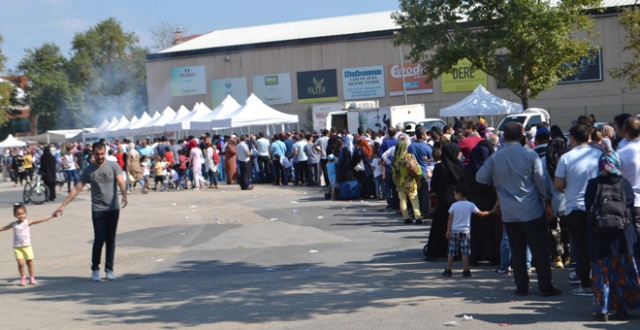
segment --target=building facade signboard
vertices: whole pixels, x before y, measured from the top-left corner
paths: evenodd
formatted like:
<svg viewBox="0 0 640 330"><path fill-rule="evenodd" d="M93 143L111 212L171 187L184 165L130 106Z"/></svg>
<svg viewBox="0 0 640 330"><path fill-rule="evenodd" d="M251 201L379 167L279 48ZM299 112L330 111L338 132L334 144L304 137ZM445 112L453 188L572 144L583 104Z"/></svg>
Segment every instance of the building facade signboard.
<svg viewBox="0 0 640 330"><path fill-rule="evenodd" d="M336 69L331 69L329 70L324 70L300 72L296 72L298 97L298 103L315 103L332 102L338 100L338 91L337 84Z"/></svg>
<svg viewBox="0 0 640 330"><path fill-rule="evenodd" d="M482 85L486 90L488 87L488 78L486 73L474 67L468 59L462 59L456 64L451 73L446 73L441 75L442 91L443 93L454 92L466 92L475 90L478 85Z"/></svg>
<svg viewBox="0 0 640 330"><path fill-rule="evenodd" d="M170 69L170 79L172 96L184 96L205 94L207 93L206 89L205 66L201 64L201 66L176 67Z"/></svg>
<svg viewBox="0 0 640 330"><path fill-rule="evenodd" d="M253 76L253 93L263 101L266 105L275 105L292 103L292 99L291 78L290 73L280 73L282 74L263 75Z"/></svg>
<svg viewBox="0 0 640 330"><path fill-rule="evenodd" d="M247 89L247 81L246 77L238 77L236 78L231 78L223 79L211 80L211 101L212 107L215 107L221 103L225 99L227 95L231 95L237 102L241 104L248 98Z"/></svg>
<svg viewBox="0 0 640 330"><path fill-rule="evenodd" d="M397 64L388 65L389 89L389 96L402 96L406 91L406 95L422 94L433 93L433 81L427 82L427 76L424 72L422 64L418 63L403 63L403 65Z"/></svg>
<svg viewBox="0 0 640 330"><path fill-rule="evenodd" d="M373 66L354 68L342 69L342 83L344 100L380 98L385 97L385 89L384 68L381 64L380 66Z"/></svg>

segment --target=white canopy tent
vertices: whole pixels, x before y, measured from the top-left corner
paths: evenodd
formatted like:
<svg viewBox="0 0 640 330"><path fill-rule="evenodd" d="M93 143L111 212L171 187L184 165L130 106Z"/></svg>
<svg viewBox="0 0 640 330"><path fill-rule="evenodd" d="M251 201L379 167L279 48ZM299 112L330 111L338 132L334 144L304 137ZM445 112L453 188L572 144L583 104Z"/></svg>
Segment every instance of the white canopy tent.
<svg viewBox="0 0 640 330"><path fill-rule="evenodd" d="M86 134L86 137L101 137L103 133L114 127L118 124L119 120L115 117L112 117L112 118L105 127L104 122L94 131L92 133ZM107 120L106 118L105 121Z"/></svg>
<svg viewBox="0 0 640 330"><path fill-rule="evenodd" d="M61 130L51 130L41 134L35 136L31 136L20 138L21 140L29 142L50 143L63 143L71 139L73 139L84 133L90 133L95 128L87 128L83 129Z"/></svg>
<svg viewBox="0 0 640 330"><path fill-rule="evenodd" d="M5 140L1 142L0 143L0 148L13 147L22 147L27 145L27 143L22 141L20 141L13 137L13 135L9 134Z"/></svg>
<svg viewBox="0 0 640 330"><path fill-rule="evenodd" d="M164 126L174 118L175 118L176 114L174 110L167 106L159 116L147 124L139 128L130 131L132 135L144 135L157 133L164 132Z"/></svg>
<svg viewBox="0 0 640 330"><path fill-rule="evenodd" d="M130 121L123 116L122 117L118 123L114 126L109 128L105 131L101 133L102 138L103 137L109 137L118 136L117 132L122 129L126 127L130 124Z"/></svg>
<svg viewBox="0 0 640 330"><path fill-rule="evenodd" d="M134 124L140 119L134 115L128 123L122 123L122 122L114 128L106 132L105 133L105 137L120 137L122 133L123 132L129 127Z"/></svg>
<svg viewBox="0 0 640 330"><path fill-rule="evenodd" d="M183 130L191 130L191 122L197 121L206 116L210 114L213 111L207 107L204 103L197 103L192 111L186 116L180 120L176 121L170 123L165 126L165 130L169 132L175 132Z"/></svg>
<svg viewBox="0 0 640 330"><path fill-rule="evenodd" d="M299 120L297 115L291 115L276 110L263 103L259 98L252 93L247 99L242 107L225 117L212 121L212 129L221 129L233 127L262 126L278 124L285 124L298 123Z"/></svg>
<svg viewBox="0 0 640 330"><path fill-rule="evenodd" d="M487 91L482 85L478 85L478 87L468 96L459 102L440 110L440 117L481 116L505 115L514 113L518 113L523 111L522 105L505 100Z"/></svg>
<svg viewBox="0 0 640 330"><path fill-rule="evenodd" d="M130 136L135 135L135 131L151 122L154 118L156 118L160 117L160 113L156 112L153 117L152 117L145 112L138 120L135 124L132 124L128 127L124 129L120 133L120 135L125 136Z"/></svg>
<svg viewBox="0 0 640 330"><path fill-rule="evenodd" d="M193 120L190 124L190 129L195 130L212 130L212 121L217 119L226 118L237 110L241 107L235 99L228 94L227 97L215 108L211 112L196 120Z"/></svg>
<svg viewBox="0 0 640 330"><path fill-rule="evenodd" d="M199 105L199 102L194 105L193 111L189 111L184 105L181 105L173 119L163 125L162 130L163 132L167 131L168 124L169 125L175 123L181 123L183 119L191 115ZM155 125L158 126L160 125Z"/></svg>

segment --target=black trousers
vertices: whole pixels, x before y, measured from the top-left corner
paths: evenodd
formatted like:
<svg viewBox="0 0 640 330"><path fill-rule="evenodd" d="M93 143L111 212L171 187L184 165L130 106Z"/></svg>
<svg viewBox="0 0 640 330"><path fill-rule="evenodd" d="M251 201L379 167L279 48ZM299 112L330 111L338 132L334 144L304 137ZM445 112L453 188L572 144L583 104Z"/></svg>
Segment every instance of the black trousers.
<svg viewBox="0 0 640 330"><path fill-rule="evenodd" d="M276 159L272 161L273 167L274 183L277 184L281 184L281 179L283 179L286 183L286 180L284 180L285 173L283 168L280 162L280 159Z"/></svg>
<svg viewBox="0 0 640 330"><path fill-rule="evenodd" d="M320 165L323 177L325 186L329 186L330 184L330 180L328 175L327 168L328 159L321 159L320 161ZM321 183L319 182L318 182L319 184Z"/></svg>
<svg viewBox="0 0 640 330"><path fill-rule="evenodd" d="M54 201L56 198L56 188L57 184L55 182L53 183L45 183L48 189L48 198L50 201Z"/></svg>
<svg viewBox="0 0 640 330"><path fill-rule="evenodd" d="M238 179L238 182L241 188L242 189L246 189L248 188L250 184L249 184L252 173L251 161L249 160L244 162L243 161L239 161L240 171L240 175Z"/></svg>
<svg viewBox="0 0 640 330"><path fill-rule="evenodd" d="M307 184L308 182L309 174L308 161L299 161L298 163L300 176L296 178L296 182L302 184Z"/></svg>
<svg viewBox="0 0 640 330"><path fill-rule="evenodd" d="M422 184L418 190L418 199L420 207L420 211L423 219L427 219L430 215L430 203L429 186L427 180L425 176L421 176L420 180Z"/></svg>
<svg viewBox="0 0 640 330"><path fill-rule="evenodd" d="M271 161L269 157L270 156L258 156L258 170L260 177L261 182L264 183L270 183L272 180L271 166Z"/></svg>
<svg viewBox="0 0 640 330"><path fill-rule="evenodd" d="M107 271L113 271L115 250L115 240L119 215L119 210L114 210L110 211L92 211L92 217L94 232L94 240L92 252L92 263L91 267L92 271L99 270L99 267L101 260L102 249L106 242L105 269Z"/></svg>
<svg viewBox="0 0 640 330"><path fill-rule="evenodd" d="M320 184L320 182L319 163L308 163L307 182L308 186L316 186Z"/></svg>
<svg viewBox="0 0 640 330"><path fill-rule="evenodd" d="M508 235L511 252L513 273L516 286L518 292L528 292L529 286L529 276L527 272L526 257L527 246L529 246L532 254L532 263L536 270L538 281L538 287L540 291L548 291L553 288L551 271L550 267L548 227L546 218L543 214L541 218L520 222L505 222L505 226Z"/></svg>
<svg viewBox="0 0 640 330"><path fill-rule="evenodd" d="M572 243L571 248L574 254L576 263L576 268L575 270L578 277L581 281L581 286L585 288L591 287L591 282L590 273L591 267L588 255L588 237L587 226L588 224L585 211L577 211L575 210L566 216L567 223Z"/></svg>

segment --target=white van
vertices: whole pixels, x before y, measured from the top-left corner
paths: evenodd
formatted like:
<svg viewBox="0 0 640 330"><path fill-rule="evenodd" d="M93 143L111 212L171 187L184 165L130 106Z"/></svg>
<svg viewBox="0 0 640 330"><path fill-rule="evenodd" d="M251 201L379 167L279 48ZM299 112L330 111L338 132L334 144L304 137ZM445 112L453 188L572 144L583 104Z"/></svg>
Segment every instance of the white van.
<svg viewBox="0 0 640 330"><path fill-rule="evenodd" d="M410 133L414 132L417 125L422 125L428 132L432 128L436 126L442 130L447 123L438 118L422 118L424 119L405 121L403 124L405 128L405 132Z"/></svg>
<svg viewBox="0 0 640 330"><path fill-rule="evenodd" d="M496 130L502 131L504 127L507 123L513 122L517 122L521 123L525 127L525 131L529 131L533 127L543 122L549 123L550 117L549 113L545 110L540 108L529 108L521 113L508 115L501 121Z"/></svg>

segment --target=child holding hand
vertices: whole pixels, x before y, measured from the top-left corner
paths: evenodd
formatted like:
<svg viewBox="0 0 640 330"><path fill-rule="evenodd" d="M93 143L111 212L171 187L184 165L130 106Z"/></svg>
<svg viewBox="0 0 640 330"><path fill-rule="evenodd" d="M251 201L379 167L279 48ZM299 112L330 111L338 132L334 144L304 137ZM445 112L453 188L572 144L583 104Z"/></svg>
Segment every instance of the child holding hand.
<svg viewBox="0 0 640 330"><path fill-rule="evenodd" d="M473 203L468 201L469 189L466 184L461 184L455 187L455 197L457 202L453 203L449 210L449 215L447 227L446 237L449 241L448 254L448 262L447 267L443 273L443 277L452 277L452 267L455 256L459 253L462 255L463 269L462 277L471 277L472 275L469 269L470 241L470 222L472 214L476 214L484 217L496 212L495 210L487 211L480 211Z"/></svg>
<svg viewBox="0 0 640 330"><path fill-rule="evenodd" d="M27 285L25 274L24 266L27 265L30 277L29 283L33 285L37 284L35 277L33 263L34 255L31 243L30 226L52 219L55 215L51 215L35 220L27 220L26 206L19 204L14 204L14 216L17 220L1 228L0 231L4 231L13 228L14 236L14 254L18 264L18 268L21 279L20 285L23 286Z"/></svg>

